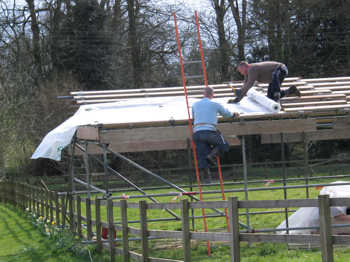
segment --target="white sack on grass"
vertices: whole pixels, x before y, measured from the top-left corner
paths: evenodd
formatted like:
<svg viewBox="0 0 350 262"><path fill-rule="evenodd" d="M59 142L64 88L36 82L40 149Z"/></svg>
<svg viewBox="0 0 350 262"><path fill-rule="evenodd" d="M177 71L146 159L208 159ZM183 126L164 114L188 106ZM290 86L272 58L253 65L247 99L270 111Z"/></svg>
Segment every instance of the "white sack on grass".
<svg viewBox="0 0 350 262"><path fill-rule="evenodd" d="M303 207L300 208L290 216L288 218L288 224L289 228L308 227L315 227L319 226L319 207ZM332 183L331 182L332 186L326 186L320 191L320 195L329 195L330 198L350 198L350 185L335 185L341 183L349 183L349 181L337 181ZM316 230L314 229L304 229L302 230L290 230L289 233L292 234L310 234ZM330 211L331 213L335 213L346 210L346 207L337 207ZM281 229L286 228L286 220L285 220L275 229ZM276 234L286 234L286 231L277 231Z"/></svg>
<svg viewBox="0 0 350 262"><path fill-rule="evenodd" d="M276 113L280 111L281 109L281 108L280 104L269 98L262 93L258 91L255 90L255 88L251 88L247 93L247 97L250 99L254 100L257 103L261 105L267 109L271 112Z"/></svg>

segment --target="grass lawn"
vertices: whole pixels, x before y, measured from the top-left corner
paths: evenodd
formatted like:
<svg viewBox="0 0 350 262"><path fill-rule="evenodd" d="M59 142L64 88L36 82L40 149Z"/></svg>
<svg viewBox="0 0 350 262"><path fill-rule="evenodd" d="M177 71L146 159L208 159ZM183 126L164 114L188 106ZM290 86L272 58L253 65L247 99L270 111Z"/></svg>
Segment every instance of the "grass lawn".
<svg viewBox="0 0 350 262"><path fill-rule="evenodd" d="M25 262L29 261L42 262L77 262L90 261L87 249L85 249L79 254L70 250L72 246L63 244L48 238L48 236L43 235L37 227L31 223L31 220L22 213L10 206L6 206L0 203L0 262ZM93 256L93 261L107 261L97 255Z"/></svg>

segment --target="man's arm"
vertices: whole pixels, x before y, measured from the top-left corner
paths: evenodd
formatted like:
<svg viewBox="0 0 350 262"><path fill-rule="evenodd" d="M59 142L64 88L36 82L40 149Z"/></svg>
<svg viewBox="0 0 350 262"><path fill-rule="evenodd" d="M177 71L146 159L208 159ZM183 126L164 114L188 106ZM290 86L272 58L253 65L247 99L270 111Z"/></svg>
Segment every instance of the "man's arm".
<svg viewBox="0 0 350 262"><path fill-rule="evenodd" d="M240 116L239 115L237 112L232 112L229 110L225 108L225 107L218 103L218 108L219 108L218 110L219 114L226 118L234 117L233 118Z"/></svg>
<svg viewBox="0 0 350 262"><path fill-rule="evenodd" d="M239 97L238 95L238 101L240 101L245 95L246 97L246 95L249 90L254 84L255 80L255 75L254 77L250 77L248 74L248 78L246 82L244 82L244 87L243 85L242 91L240 95Z"/></svg>
<svg viewBox="0 0 350 262"><path fill-rule="evenodd" d="M249 90L254 84L257 78L257 73L256 68L250 68L249 72L248 70L248 75L245 77L247 77L244 82L240 94L237 94L236 98L233 101L233 103L237 103L241 101L242 98L246 95ZM230 101L229 103L231 103Z"/></svg>
<svg viewBox="0 0 350 262"><path fill-rule="evenodd" d="M350 215L341 214L339 215L334 217L337 221L348 222L350 222Z"/></svg>

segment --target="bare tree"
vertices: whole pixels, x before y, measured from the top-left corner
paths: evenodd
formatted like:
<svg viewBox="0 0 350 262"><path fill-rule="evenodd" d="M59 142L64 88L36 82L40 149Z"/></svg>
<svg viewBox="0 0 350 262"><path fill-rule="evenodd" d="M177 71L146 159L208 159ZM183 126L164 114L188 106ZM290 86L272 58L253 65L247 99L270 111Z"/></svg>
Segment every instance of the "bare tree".
<svg viewBox="0 0 350 262"><path fill-rule="evenodd" d="M232 14L234 18L236 24L238 37L237 38L238 56L238 60L245 60L245 42L246 38L247 22L247 0L240 0L241 6L240 8L238 0L229 0L229 2L231 9Z"/></svg>
<svg viewBox="0 0 350 262"><path fill-rule="evenodd" d="M134 87L137 88L141 88L143 83L142 76L142 62L140 56L140 49L138 41L137 32L137 15L139 8L139 4L138 0L129 0L127 1L128 5L128 16L129 24L128 43L130 50L132 66L133 73Z"/></svg>
<svg viewBox="0 0 350 262"><path fill-rule="evenodd" d="M220 69L221 81L226 81L230 80L230 74L229 69L230 61L229 52L230 50L229 45L226 38L225 25L225 17L227 10L226 1L224 0L212 0L212 2L214 6L216 17L217 31L219 39L219 43L220 61L221 67Z"/></svg>
<svg viewBox="0 0 350 262"><path fill-rule="evenodd" d="M31 21L32 39L33 51L34 65L35 65L38 76L40 76L42 72L41 52L40 47L40 32L35 9L34 0L25 0L28 5Z"/></svg>

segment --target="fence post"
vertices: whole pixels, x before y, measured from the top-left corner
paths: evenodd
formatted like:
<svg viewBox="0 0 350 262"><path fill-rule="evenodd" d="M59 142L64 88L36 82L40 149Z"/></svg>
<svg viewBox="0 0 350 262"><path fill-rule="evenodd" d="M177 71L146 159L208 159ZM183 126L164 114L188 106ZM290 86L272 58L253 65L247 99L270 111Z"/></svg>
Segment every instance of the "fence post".
<svg viewBox="0 0 350 262"><path fill-rule="evenodd" d="M110 248L110 261L113 262L115 261L115 255L114 236L114 226L113 207L113 203L112 199L108 199L107 202L107 207L108 225L108 236Z"/></svg>
<svg viewBox="0 0 350 262"><path fill-rule="evenodd" d="M189 220L189 203L187 199L183 199L182 201L181 199L181 209L182 225L183 241L182 239L183 244L184 258L184 262L191 262L191 241L190 237Z"/></svg>
<svg viewBox="0 0 350 262"><path fill-rule="evenodd" d="M120 201L121 216L122 224L122 235L123 253L123 262L128 262L130 261L129 248L128 229L127 207L127 202L125 199Z"/></svg>
<svg viewBox="0 0 350 262"><path fill-rule="evenodd" d="M95 199L95 207L96 225L96 233L97 247L97 251L100 252L102 251L102 247L101 232L102 228L101 221L101 201L97 196Z"/></svg>
<svg viewBox="0 0 350 262"><path fill-rule="evenodd" d="M56 224L58 228L60 225L60 210L59 197L57 192L55 192L55 197L54 197L56 212Z"/></svg>
<svg viewBox="0 0 350 262"><path fill-rule="evenodd" d="M26 198L25 200L25 189L24 184L21 183L20 186L20 208L23 210L25 210L26 203L25 202Z"/></svg>
<svg viewBox="0 0 350 262"><path fill-rule="evenodd" d="M230 223L231 233L231 244L230 248L231 262L240 262L240 250L239 229L239 221L238 198L236 197L230 197L228 202L229 204Z"/></svg>
<svg viewBox="0 0 350 262"><path fill-rule="evenodd" d="M4 201L5 199L5 195L4 184L5 182L3 181L1 182L0 183L0 200L3 204L5 201Z"/></svg>
<svg viewBox="0 0 350 262"><path fill-rule="evenodd" d="M86 210L87 226L87 239L90 240L92 239L92 230L91 213L91 200L88 196L88 198L86 198Z"/></svg>
<svg viewBox="0 0 350 262"><path fill-rule="evenodd" d="M82 238L82 225L81 208L81 198L78 194L77 199L77 232L79 239Z"/></svg>
<svg viewBox="0 0 350 262"><path fill-rule="evenodd" d="M28 210L30 213L34 210L32 210L33 200L33 191L31 187L32 186L28 186Z"/></svg>
<svg viewBox="0 0 350 262"><path fill-rule="evenodd" d="M332 228L331 224L330 205L330 200L328 195L319 195L318 199L319 203L319 207L320 227L320 236L322 256L322 262L334 262L333 253Z"/></svg>
<svg viewBox="0 0 350 262"><path fill-rule="evenodd" d="M26 210L27 204L27 189L24 183L22 185L22 209L25 210Z"/></svg>
<svg viewBox="0 0 350 262"><path fill-rule="evenodd" d="M40 202L41 206L39 207L41 208L40 215L44 218L45 216L45 212L44 214L45 208L44 204L45 198L45 194L43 193L45 193L43 189L40 189Z"/></svg>
<svg viewBox="0 0 350 262"><path fill-rule="evenodd" d="M45 190L44 192L45 200L45 219L48 220L49 220L49 191Z"/></svg>
<svg viewBox="0 0 350 262"><path fill-rule="evenodd" d="M143 200L139 202L140 220L141 233L141 237L142 257L142 261L144 262L148 262L148 256L149 250L148 243L147 216L147 204L145 200Z"/></svg>
<svg viewBox="0 0 350 262"><path fill-rule="evenodd" d="M73 195L71 194L70 193L68 197L69 203L69 216L70 224L69 222L70 228L70 230L73 234L75 231L74 214L73 199Z"/></svg>
<svg viewBox="0 0 350 262"><path fill-rule="evenodd" d="M50 217L50 222L54 221L53 208L53 199L54 193L55 192L51 191L49 193L49 201Z"/></svg>
<svg viewBox="0 0 350 262"><path fill-rule="evenodd" d="M39 197L40 199L39 189L37 188L35 189L35 193L36 209L36 213L39 218L40 216L40 204Z"/></svg>
<svg viewBox="0 0 350 262"><path fill-rule="evenodd" d="M3 181L0 183L1 187L0 185L1 189L0 194L1 198L1 202L4 203L5 203L5 192L6 194L5 189L5 182Z"/></svg>
<svg viewBox="0 0 350 262"><path fill-rule="evenodd" d="M14 191L13 196L13 204L16 208L17 206L17 198L18 200L17 191L17 182L13 183L13 193Z"/></svg>
<svg viewBox="0 0 350 262"><path fill-rule="evenodd" d="M62 216L62 228L65 228L66 222L66 197L67 197L66 195L62 195L61 199L62 213L61 218Z"/></svg>

